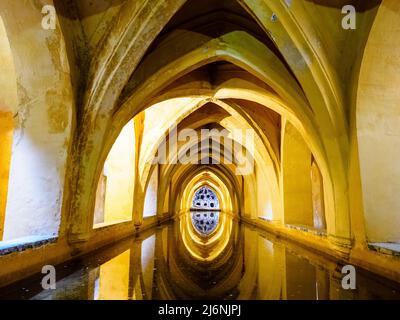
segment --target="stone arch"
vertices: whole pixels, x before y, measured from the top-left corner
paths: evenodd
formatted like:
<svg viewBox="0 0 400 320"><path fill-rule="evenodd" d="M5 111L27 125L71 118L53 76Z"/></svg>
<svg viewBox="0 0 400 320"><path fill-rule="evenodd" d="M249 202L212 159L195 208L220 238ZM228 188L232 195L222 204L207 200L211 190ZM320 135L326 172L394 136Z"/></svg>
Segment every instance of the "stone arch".
<svg viewBox="0 0 400 320"><path fill-rule="evenodd" d="M218 157L219 150L218 145L211 145L211 148L205 147L200 149L194 154L192 156L197 158L199 154L205 158L218 161L220 167L222 165L226 170L224 173L231 185L235 185L235 188L231 187L231 198L238 190L242 190L241 185L237 183L239 179L246 188L246 194L242 193L242 201L244 212L241 208L240 212L252 215L256 214L257 207L256 204L256 196L254 179L255 171L251 172L251 174L243 176L236 173L238 165L235 163L229 164L225 163L225 153L223 154L222 159ZM170 165L166 165L164 178L168 180L174 175L178 174L183 175L178 166ZM231 155L229 155L229 160L234 158L233 150L230 150ZM194 165L187 165L182 167L190 168ZM269 194L274 192L276 190L267 190ZM224 209L224 211L232 211L232 209ZM185 185L181 181L178 185ZM204 158L199 158L200 163ZM175 209L179 210L179 206ZM273 205L276 206L276 201ZM185 152L181 151L179 152L183 153ZM236 180L236 183L232 182ZM247 201L244 201L245 197ZM273 184L271 180L271 185ZM277 207L278 212L279 207Z"/></svg>
<svg viewBox="0 0 400 320"><path fill-rule="evenodd" d="M285 99L292 111L297 108L295 112L302 125L308 126L308 130L314 134L314 143L320 144L319 151L314 156L318 157L323 155L325 166L321 166L321 170L328 176L330 195L327 206L332 222L327 230L337 244L348 245L350 240L350 230L347 198L342 191L346 189L347 181L344 175L344 157L342 151L346 146L342 130L339 135L335 130L342 127L341 121L332 124L330 117L333 113L320 104L311 109L301 89L282 63L263 45L244 32L233 32L229 34L225 34L218 39L213 39L208 42L206 38L196 37L206 45L198 47L191 52L160 68L155 74L149 75L148 81L152 83L151 91L144 89L146 81L142 78L144 84L133 93L125 92L129 98L125 100L110 122L104 117L99 117L98 126L102 129L92 137L99 149L94 149L92 153L85 153L82 166L82 170L95 160L105 139L104 132L105 128L115 128L139 111L143 110L145 102L149 100L149 96L153 97L163 88L173 80L196 67L215 61L222 60L231 62L251 72L267 83ZM78 207L73 212L82 212L81 205L85 207L91 204L90 196L84 195L77 203ZM275 71L272 76L263 72L268 69L274 60L274 66L282 72ZM85 233L73 230L82 228L74 225L71 233L76 235ZM135 77L135 81L140 80L140 66ZM337 143L332 143L331 136L337 137L343 135L336 139ZM83 226L87 224L79 219L74 219ZM254 56L251 52L259 52L260 56ZM84 176L90 178L94 172ZM193 41L197 38L193 36L189 38ZM175 74L164 70L174 70ZM268 59L270 63L263 67ZM319 121L325 125L316 125ZM256 50L249 50L255 45ZM141 65L146 65L146 58ZM248 45L243 47L243 41ZM320 100L314 96L314 101ZM247 50L245 57L242 53Z"/></svg>
<svg viewBox="0 0 400 320"><path fill-rule="evenodd" d="M190 206L193 195L196 190L205 183L210 185L214 185L213 189L217 192L220 202L220 210L230 214L239 215L241 214L242 201L239 197L237 188L239 185L232 176L230 171L223 166L211 167L204 165L195 167L191 166L187 166L176 173L180 177L175 187L173 185L170 211L180 213L190 210ZM209 172L209 175L204 175L203 172Z"/></svg>
<svg viewBox="0 0 400 320"><path fill-rule="evenodd" d="M235 107L231 107L226 103L215 100L213 102L230 112L233 115L229 118L224 119L224 123L223 127L228 130L240 128L244 130L250 128L257 129L254 154L253 156L256 161L257 179L260 189L259 201L260 206L252 211L253 215L257 215L257 212L264 209L261 207L270 208L270 219L279 220L281 215L279 189L279 180L278 176L279 172L275 172L274 169L277 164L275 155L270 147L267 153L267 147L264 142L267 138L257 136L260 135L260 130L252 126L255 124L249 124L244 117L243 112L239 114L240 110L236 111ZM210 122L213 122L212 117L206 117L208 118L190 124L191 128L197 128ZM148 165L143 172L139 172L142 179L141 185L145 185L149 176L150 165ZM159 140L154 146L152 153L149 153L149 157L154 157L155 152L161 143L162 143L160 138ZM198 109L198 105L196 105L193 110L193 111ZM137 198L136 203L140 202L140 198ZM145 160L147 164L152 159ZM189 112L185 114L188 116ZM273 157L275 161L271 159ZM266 183L261 183L263 181Z"/></svg>

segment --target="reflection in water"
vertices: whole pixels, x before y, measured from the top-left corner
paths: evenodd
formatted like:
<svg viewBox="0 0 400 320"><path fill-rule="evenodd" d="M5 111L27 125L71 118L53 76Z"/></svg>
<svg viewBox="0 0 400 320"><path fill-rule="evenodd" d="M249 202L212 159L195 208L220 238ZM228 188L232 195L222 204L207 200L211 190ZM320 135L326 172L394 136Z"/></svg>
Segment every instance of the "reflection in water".
<svg viewBox="0 0 400 320"><path fill-rule="evenodd" d="M302 248L275 238L263 232L233 221L226 239L222 237L217 241L212 236L206 241L202 238L190 240L188 236L182 233L182 220L155 229L134 239L125 240L82 259L57 267L57 290L42 291L40 284L41 274L14 285L0 290L0 298L33 299L313 299L400 299L400 286L357 269L357 290L345 290L341 288L341 266L334 262ZM220 219L229 219L226 214L220 213ZM212 260L208 259L212 253Z"/></svg>
<svg viewBox="0 0 400 320"><path fill-rule="evenodd" d="M219 212L217 211L192 211L191 214L192 221L193 225L198 232L203 235L208 235L212 233L216 228L218 224L219 220Z"/></svg>
<svg viewBox="0 0 400 320"><path fill-rule="evenodd" d="M93 298L99 300L117 299L122 300L128 299L129 270L130 264L130 250L128 250L107 262L103 264L98 268L90 270L89 273L92 273L92 278L95 278ZM118 277L114 277L114 275L118 275Z"/></svg>

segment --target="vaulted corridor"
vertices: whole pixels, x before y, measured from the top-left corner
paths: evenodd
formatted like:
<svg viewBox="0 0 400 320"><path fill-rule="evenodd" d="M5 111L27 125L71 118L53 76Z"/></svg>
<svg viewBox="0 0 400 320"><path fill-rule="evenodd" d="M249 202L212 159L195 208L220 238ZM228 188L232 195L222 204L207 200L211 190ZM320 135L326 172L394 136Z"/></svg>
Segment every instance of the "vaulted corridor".
<svg viewBox="0 0 400 320"><path fill-rule="evenodd" d="M400 166L400 46L397 33L400 27L400 2L395 0L369 1L345 0L159 0L25 1L24 6L12 0L2 0L0 4L0 299L400 299ZM342 279L348 266L356 268L357 288L344 289ZM42 288L44 268L54 267L57 288Z"/></svg>

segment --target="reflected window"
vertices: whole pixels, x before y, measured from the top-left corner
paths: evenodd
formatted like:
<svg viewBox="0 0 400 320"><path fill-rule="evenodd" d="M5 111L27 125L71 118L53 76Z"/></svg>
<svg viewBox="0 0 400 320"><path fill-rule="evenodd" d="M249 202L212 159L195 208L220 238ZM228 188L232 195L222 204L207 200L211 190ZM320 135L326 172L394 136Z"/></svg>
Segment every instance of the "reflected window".
<svg viewBox="0 0 400 320"><path fill-rule="evenodd" d="M195 192L192 203L192 209L216 210L219 210L219 201L217 196L214 191L210 188L206 186L204 186Z"/></svg>
<svg viewBox="0 0 400 320"><path fill-rule="evenodd" d="M208 212L204 211L194 211L191 213L192 217L192 221L193 225L195 228L199 233L204 235L208 235L214 231L218 224L219 220L219 212L217 211L212 211Z"/></svg>

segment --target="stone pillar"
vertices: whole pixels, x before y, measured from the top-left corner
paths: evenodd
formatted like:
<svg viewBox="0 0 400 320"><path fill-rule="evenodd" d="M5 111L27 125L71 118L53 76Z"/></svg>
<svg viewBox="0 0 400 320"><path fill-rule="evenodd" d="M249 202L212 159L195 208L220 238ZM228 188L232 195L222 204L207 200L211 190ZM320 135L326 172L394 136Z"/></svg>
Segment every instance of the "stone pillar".
<svg viewBox="0 0 400 320"><path fill-rule="evenodd" d="M135 180L133 210L133 220L136 227L138 227L142 224L143 218L143 208L145 192L144 188L141 184L141 177L139 168L141 151L144 130L145 116L144 112L143 112L134 117L135 127Z"/></svg>

